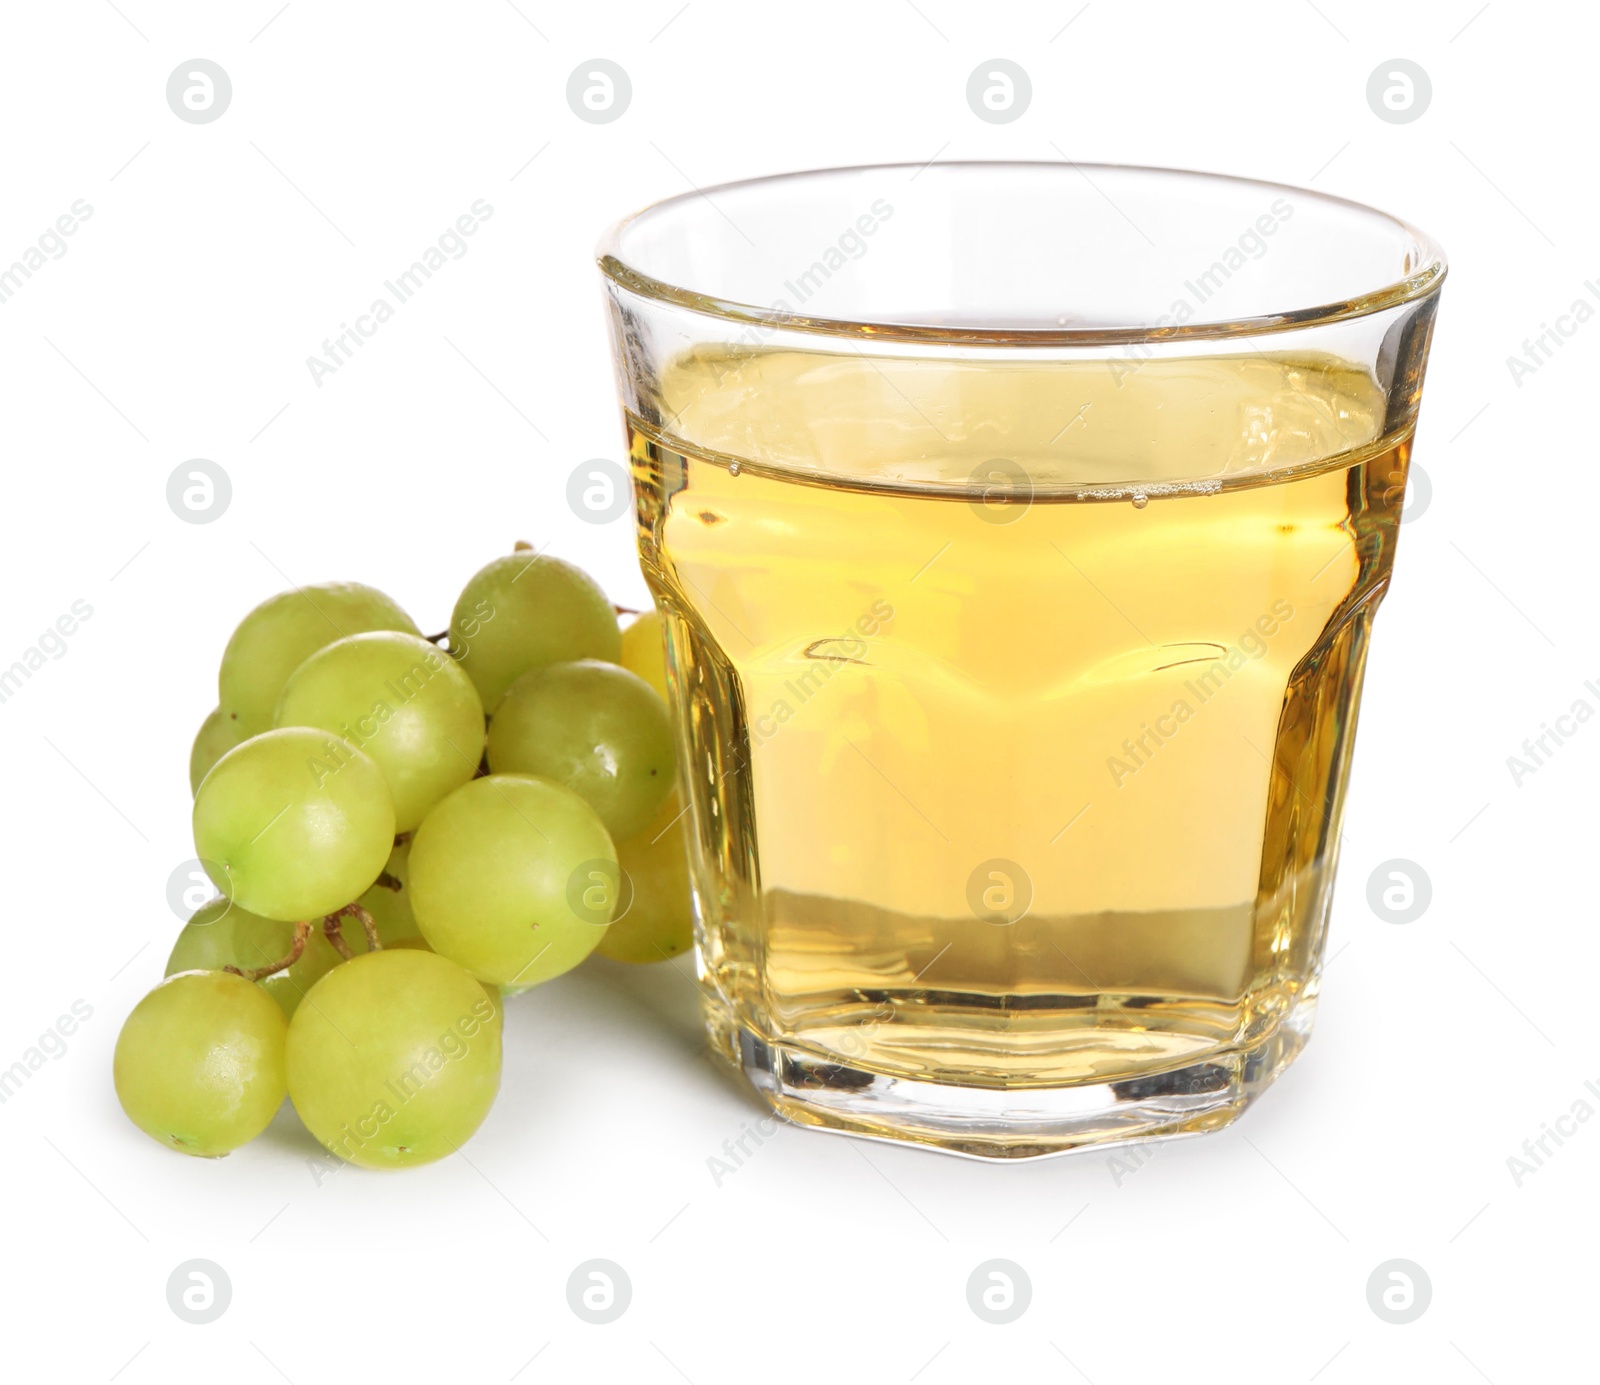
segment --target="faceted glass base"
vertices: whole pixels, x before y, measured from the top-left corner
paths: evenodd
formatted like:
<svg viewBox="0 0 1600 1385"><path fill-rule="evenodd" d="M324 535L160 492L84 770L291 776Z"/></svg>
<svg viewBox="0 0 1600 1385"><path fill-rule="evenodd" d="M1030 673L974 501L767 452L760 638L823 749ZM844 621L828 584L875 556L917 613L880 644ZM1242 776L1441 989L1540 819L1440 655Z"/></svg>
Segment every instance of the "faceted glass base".
<svg viewBox="0 0 1600 1385"><path fill-rule="evenodd" d="M1090 1145L1108 1145L1207 1132L1228 1125L1287 1067L1308 1040L1315 1012L1315 994L1303 996L1272 1033L1249 1045L1165 1072L1126 1080L1047 1088L997 1089L947 1085L888 1076L820 1058L791 1044L765 1038L736 1023L721 1003L707 999L707 1026L715 1050L742 1073L776 1112L796 1124L876 1139L929 1146L955 1154L984 1159L1027 1159L1061 1154Z"/></svg>

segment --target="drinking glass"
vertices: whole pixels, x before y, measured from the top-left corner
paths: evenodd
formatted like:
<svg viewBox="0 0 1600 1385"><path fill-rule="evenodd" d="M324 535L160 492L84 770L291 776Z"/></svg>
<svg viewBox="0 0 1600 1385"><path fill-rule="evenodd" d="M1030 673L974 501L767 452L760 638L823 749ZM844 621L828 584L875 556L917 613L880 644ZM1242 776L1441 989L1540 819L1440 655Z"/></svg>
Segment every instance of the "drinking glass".
<svg viewBox="0 0 1600 1385"><path fill-rule="evenodd" d="M651 206L612 229L598 251L634 476L640 560L663 619L696 918L698 971L713 1046L781 1114L799 1123L999 1159L1214 1128L1233 1120L1297 1055L1312 1028L1370 623L1391 575L1428 345L1445 267L1439 247L1402 220L1325 194L1227 176L1067 163L939 163L795 173L698 191Z"/></svg>

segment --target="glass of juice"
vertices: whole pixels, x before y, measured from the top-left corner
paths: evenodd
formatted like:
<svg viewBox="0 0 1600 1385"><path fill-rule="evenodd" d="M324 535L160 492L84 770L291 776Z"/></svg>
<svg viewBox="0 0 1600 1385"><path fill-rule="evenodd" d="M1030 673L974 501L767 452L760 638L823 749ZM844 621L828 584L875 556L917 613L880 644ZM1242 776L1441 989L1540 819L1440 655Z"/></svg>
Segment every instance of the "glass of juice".
<svg viewBox="0 0 1600 1385"><path fill-rule="evenodd" d="M1003 1159L1228 1124L1296 1057L1313 1024L1370 623L1391 576L1427 352L1445 266L1439 246L1403 220L1318 192L1205 173L1058 163L939 163L797 173L698 191L657 204L614 227L599 252L633 468L641 565L663 618L697 922L697 964L713 1046L782 1115L803 1124Z"/></svg>

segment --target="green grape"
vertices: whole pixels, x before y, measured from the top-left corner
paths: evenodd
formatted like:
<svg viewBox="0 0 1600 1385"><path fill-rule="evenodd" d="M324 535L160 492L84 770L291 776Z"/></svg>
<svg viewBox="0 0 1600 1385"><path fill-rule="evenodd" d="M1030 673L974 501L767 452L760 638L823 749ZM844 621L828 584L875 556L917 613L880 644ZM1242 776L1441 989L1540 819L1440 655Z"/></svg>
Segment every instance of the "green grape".
<svg viewBox="0 0 1600 1385"><path fill-rule="evenodd" d="M199 908L180 932L166 965L165 976L196 970L218 970L230 966L247 971L278 961L291 951L295 925L287 921L263 918L219 896ZM256 982L277 1002L287 1019L291 1017L306 992L323 975L344 960L323 934L320 922L314 926L300 957L288 968ZM352 951L359 954L369 950L365 931L356 920L342 920L342 934Z"/></svg>
<svg viewBox="0 0 1600 1385"><path fill-rule="evenodd" d="M684 820L677 792L673 792L644 831L617 844L618 861L630 884L621 890L627 911L609 925L595 950L602 955L620 962L649 963L677 956L693 946L693 910L689 879Z"/></svg>
<svg viewBox="0 0 1600 1385"><path fill-rule="evenodd" d="M241 742L235 723L224 717L220 707L212 710L201 725L192 745L189 766L189 775L192 793L197 792L201 781L221 756Z"/></svg>
<svg viewBox="0 0 1600 1385"><path fill-rule="evenodd" d="M236 628L225 649L219 673L219 702L221 710L234 724L241 740L271 729L273 713L287 679L304 660L319 649L341 638L367 631L390 630L419 635L416 625L386 594L357 583L330 583L279 593L256 606Z"/></svg>
<svg viewBox="0 0 1600 1385"><path fill-rule="evenodd" d="M220 971L191 971L167 978L139 1002L127 1019L116 1042L113 1062L115 1087L124 1111L137 1126L159 1142L192 1155L222 1156L257 1136L271 1120L286 1094L285 1053L287 1022L279 1006L252 981Z"/></svg>
<svg viewBox="0 0 1600 1385"><path fill-rule="evenodd" d="M420 931L436 952L459 963L480 980L508 988L526 988L567 971L594 950L617 899L616 853L600 819L578 795L550 781L522 776L492 775L469 782L434 808L413 839L410 858L412 906Z"/></svg>
<svg viewBox="0 0 1600 1385"><path fill-rule="evenodd" d="M382 947L388 947L420 936L410 904L409 871L409 839L395 846L379 880L357 902L372 916ZM358 922L347 919L345 923L346 936L362 931Z"/></svg>
<svg viewBox="0 0 1600 1385"><path fill-rule="evenodd" d="M494 1101L501 1073L501 1025L498 1005L473 978L453 962L418 947L372 952L337 968L318 982L290 1025L286 1049L289 1092L299 1116L316 1139L337 1156L368 1168L390 1168L427 1163L451 1154L478 1129Z"/></svg>
<svg viewBox="0 0 1600 1385"><path fill-rule="evenodd" d="M502 990L493 984L479 981L479 985L494 1010L492 1019L486 1022L499 1027L503 1022ZM416 950L432 954L433 950L424 938L419 935L400 939L392 944L384 943L384 950Z"/></svg>
<svg viewBox="0 0 1600 1385"><path fill-rule="evenodd" d="M193 821L196 854L223 894L250 911L272 919L301 920L324 916L357 899L375 882L393 847L394 808L382 773L368 756L321 732L303 728L285 728L253 737L225 755L206 777L194 802Z"/></svg>
<svg viewBox="0 0 1600 1385"><path fill-rule="evenodd" d="M653 609L642 615L622 630L620 662L622 666L648 683L666 703L670 701L667 682L663 624L659 610Z"/></svg>
<svg viewBox="0 0 1600 1385"><path fill-rule="evenodd" d="M491 713L513 681L526 671L553 663L592 657L616 662L622 644L614 609L599 586L579 568L552 557L520 552L495 559L471 578L458 599L450 623L450 647L476 686L485 709Z"/></svg>
<svg viewBox="0 0 1600 1385"><path fill-rule="evenodd" d="M335 734L371 757L384 774L394 801L397 831L413 831L434 803L474 776L481 759L485 735L483 707L471 679L454 660L420 637L397 632L370 632L338 640L307 658L288 679L275 712L275 725L312 727Z"/></svg>
<svg viewBox="0 0 1600 1385"><path fill-rule="evenodd" d="M641 678L614 664L587 660L557 664L522 675L506 694L490 723L487 753L491 772L543 776L569 787L593 807L615 841L632 835L646 826L672 788L674 764L673 737L666 706Z"/></svg>

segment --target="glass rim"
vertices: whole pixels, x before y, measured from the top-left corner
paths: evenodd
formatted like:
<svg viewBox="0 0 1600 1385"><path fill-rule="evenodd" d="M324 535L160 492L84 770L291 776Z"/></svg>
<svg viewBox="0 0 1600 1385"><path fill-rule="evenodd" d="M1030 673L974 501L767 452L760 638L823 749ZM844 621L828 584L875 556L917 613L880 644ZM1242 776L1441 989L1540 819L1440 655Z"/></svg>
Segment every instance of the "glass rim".
<svg viewBox="0 0 1600 1385"><path fill-rule="evenodd" d="M908 343L964 343L1015 346L1096 346L1212 340L1264 335L1364 317L1436 294L1449 268L1441 246L1413 223L1364 203L1313 189L1261 179L1174 167L1050 160L950 160L936 165L944 169L1061 169L1201 178L1217 183L1303 197L1380 218L1413 239L1422 262L1414 272L1348 299L1219 321L1171 325L1007 327L947 326L805 314L722 298L660 280L628 264L620 251L623 234L651 213L719 193L826 175L920 171L933 165L906 162L832 166L737 179L659 199L612 223L595 247L596 262L604 277L635 295L743 325L828 336Z"/></svg>

